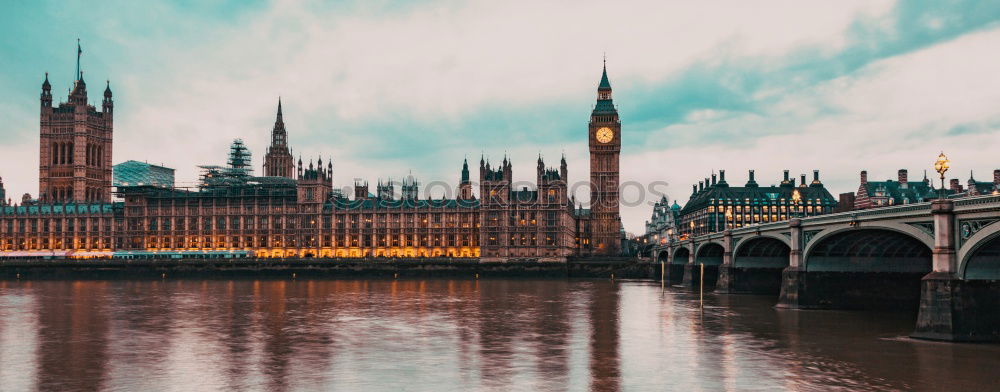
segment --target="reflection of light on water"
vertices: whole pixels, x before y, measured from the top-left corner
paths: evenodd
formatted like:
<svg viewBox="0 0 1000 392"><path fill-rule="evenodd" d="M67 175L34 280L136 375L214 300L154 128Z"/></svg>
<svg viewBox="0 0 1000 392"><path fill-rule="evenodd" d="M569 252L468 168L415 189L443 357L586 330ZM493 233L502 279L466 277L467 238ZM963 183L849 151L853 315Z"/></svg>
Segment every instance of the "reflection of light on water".
<svg viewBox="0 0 1000 392"><path fill-rule="evenodd" d="M38 346L38 326L36 298L29 289L24 288L31 283L22 283L0 282L0 389L14 391L19 390L24 391L37 389L36 383L37 365L36 358Z"/></svg>
<svg viewBox="0 0 1000 392"><path fill-rule="evenodd" d="M1000 346L924 342L904 338L914 319L910 313L774 310L775 297L706 295L704 311L699 310L697 293L679 287L662 289L659 282L554 279L550 280L452 279L300 280L201 280L1 283L0 292L0 389L24 390L86 385L92 389L149 390L588 390L777 390L830 389L853 390L928 388L989 389L995 375L980 370L1000 367Z"/></svg>

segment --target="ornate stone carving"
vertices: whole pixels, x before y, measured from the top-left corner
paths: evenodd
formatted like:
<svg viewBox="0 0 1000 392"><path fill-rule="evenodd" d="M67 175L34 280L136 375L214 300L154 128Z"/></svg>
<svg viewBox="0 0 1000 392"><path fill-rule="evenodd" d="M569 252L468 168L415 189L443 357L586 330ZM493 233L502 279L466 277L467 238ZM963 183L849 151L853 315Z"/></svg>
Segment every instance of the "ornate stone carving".
<svg viewBox="0 0 1000 392"><path fill-rule="evenodd" d="M1000 219L971 219L967 220L963 220L959 222L959 247L961 247L964 242L983 228L992 224L1000 220Z"/></svg>
<svg viewBox="0 0 1000 392"><path fill-rule="evenodd" d="M908 222L906 223L919 229L923 232L933 237L934 233L934 223L931 221L926 221L922 222Z"/></svg>

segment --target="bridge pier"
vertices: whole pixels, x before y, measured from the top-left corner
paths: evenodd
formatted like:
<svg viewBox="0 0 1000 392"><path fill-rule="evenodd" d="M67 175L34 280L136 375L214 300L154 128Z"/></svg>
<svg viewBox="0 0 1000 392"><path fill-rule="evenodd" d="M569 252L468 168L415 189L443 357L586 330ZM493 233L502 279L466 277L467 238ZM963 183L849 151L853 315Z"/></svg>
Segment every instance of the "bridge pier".
<svg viewBox="0 0 1000 392"><path fill-rule="evenodd" d="M1000 315L997 311L1000 307L1000 282L983 280L961 280L947 273L932 272L922 279L920 306L915 329L911 337L923 339L950 341L985 341L1000 342Z"/></svg>
<svg viewBox="0 0 1000 392"><path fill-rule="evenodd" d="M715 291L719 293L740 293L736 290L737 274L733 266L733 254L732 233L730 230L726 230L723 235L723 245L724 249L723 258L723 264L719 266Z"/></svg>
<svg viewBox="0 0 1000 392"><path fill-rule="evenodd" d="M736 273L732 264L727 264L725 263L719 267L717 284L714 292L726 294L734 294L738 293L735 289L735 277Z"/></svg>
<svg viewBox="0 0 1000 392"><path fill-rule="evenodd" d="M950 200L937 200L931 203L931 210L934 220L935 241L932 255L933 271L922 279L920 304L916 327L911 336L916 338L951 341L1000 341L1000 315L997 311L1000 307L1000 281L990 280L965 280L958 277L956 250L956 232L954 210L954 202Z"/></svg>
<svg viewBox="0 0 1000 392"><path fill-rule="evenodd" d="M682 286L693 290L697 290L699 286L698 285L700 278L700 269L696 269L697 265L695 263L697 246L692 241L687 264L683 265L683 270L681 284Z"/></svg>
<svg viewBox="0 0 1000 392"><path fill-rule="evenodd" d="M782 281L777 308L800 308L802 305L800 300L805 292L803 285L805 271L802 267L802 228L800 219L792 219L789 224L791 229L790 236L789 266L782 271Z"/></svg>

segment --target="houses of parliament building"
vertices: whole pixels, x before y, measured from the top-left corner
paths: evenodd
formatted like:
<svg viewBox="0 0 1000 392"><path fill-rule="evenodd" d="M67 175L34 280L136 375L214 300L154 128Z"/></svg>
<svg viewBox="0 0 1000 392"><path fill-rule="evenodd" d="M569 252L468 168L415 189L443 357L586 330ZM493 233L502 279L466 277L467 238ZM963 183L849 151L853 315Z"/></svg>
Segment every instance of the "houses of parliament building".
<svg viewBox="0 0 1000 392"><path fill-rule="evenodd" d="M557 167L548 167L540 155L536 167L536 188L513 188L512 163L506 156L501 162L479 161L479 181L475 190L467 161L462 166L455 197L443 199L421 198L416 180L405 178L397 195L394 183L379 183L372 194L367 183L355 182L354 193L334 190L331 159L305 162L293 159L279 99L276 117L264 159L263 176L252 176L249 150L238 140L234 142L225 165L200 167L204 171L197 189L184 189L154 181L116 181L118 166L112 166L113 104L110 82L105 88L100 109L90 104L83 74L79 72L66 102L55 105L47 75L41 89L40 110L39 192L36 198L25 195L18 204L6 198L0 181L0 257L44 255L73 258L108 257L119 254L153 254L165 257L234 254L265 258L418 258L422 257L469 258L485 261L564 261L571 257L619 256L623 237L618 200L621 126L605 66L597 90L597 99L588 126L591 173L591 209L582 209L568 193L568 168L564 157Z"/></svg>

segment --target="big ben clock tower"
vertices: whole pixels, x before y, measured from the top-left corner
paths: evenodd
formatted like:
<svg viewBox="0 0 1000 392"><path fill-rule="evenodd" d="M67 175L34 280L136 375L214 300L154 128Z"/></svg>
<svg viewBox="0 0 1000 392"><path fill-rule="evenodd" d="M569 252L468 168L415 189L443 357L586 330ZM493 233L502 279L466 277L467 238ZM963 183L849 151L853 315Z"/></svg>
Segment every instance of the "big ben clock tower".
<svg viewBox="0 0 1000 392"><path fill-rule="evenodd" d="M612 101L612 91L608 78L605 64L597 93L597 101L590 118L588 135L590 155L591 207L591 248L596 255L618 256L620 252L619 174L619 160L621 144L621 126L618 113Z"/></svg>

